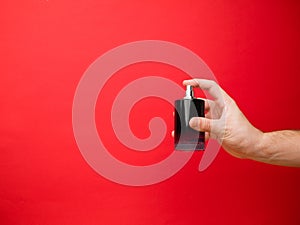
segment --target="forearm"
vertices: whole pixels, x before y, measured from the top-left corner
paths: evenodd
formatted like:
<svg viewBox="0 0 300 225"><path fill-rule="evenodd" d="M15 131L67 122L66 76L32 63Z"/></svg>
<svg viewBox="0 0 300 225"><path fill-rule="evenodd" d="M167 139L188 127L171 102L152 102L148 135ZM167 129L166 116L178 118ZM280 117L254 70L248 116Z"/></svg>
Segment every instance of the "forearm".
<svg viewBox="0 0 300 225"><path fill-rule="evenodd" d="M286 166L293 166L300 167L300 131L285 130L281 131L276 131L262 134L262 137L257 146L257 150L259 153L257 158L251 158L254 160L260 161L271 164Z"/></svg>

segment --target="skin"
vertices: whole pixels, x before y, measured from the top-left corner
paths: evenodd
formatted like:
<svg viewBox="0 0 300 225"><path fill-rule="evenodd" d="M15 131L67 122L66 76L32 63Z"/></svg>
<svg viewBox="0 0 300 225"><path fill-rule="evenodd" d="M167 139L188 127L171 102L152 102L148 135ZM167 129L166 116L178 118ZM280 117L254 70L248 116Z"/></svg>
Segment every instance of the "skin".
<svg viewBox="0 0 300 225"><path fill-rule="evenodd" d="M254 127L247 119L241 111L234 100L217 84L214 81L202 79L193 79L191 80L185 80L182 85L189 85L200 88L210 94L214 100L205 99L205 107L206 113L205 118L201 117L195 117L191 119L189 123L192 128L198 131L202 131L206 132L206 138L212 138L218 140L226 151L233 156L240 158L244 158L275 165L300 167L300 131L287 130L277 131L265 133Z"/></svg>

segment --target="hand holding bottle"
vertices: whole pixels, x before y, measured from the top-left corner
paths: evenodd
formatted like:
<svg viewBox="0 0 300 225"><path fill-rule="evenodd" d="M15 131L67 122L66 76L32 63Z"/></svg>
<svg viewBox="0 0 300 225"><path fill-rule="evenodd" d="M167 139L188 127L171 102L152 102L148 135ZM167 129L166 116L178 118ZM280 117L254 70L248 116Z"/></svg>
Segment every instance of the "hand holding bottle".
<svg viewBox="0 0 300 225"><path fill-rule="evenodd" d="M219 141L224 149L233 156L240 158L246 158L262 162L273 164L289 166L300 166L300 132L288 130L264 133L253 126L247 119L241 111L234 100L217 84L214 81L202 79L193 79L191 80L185 80L182 84L201 88L213 97L213 100L206 99L205 102L206 117L195 117L190 120L189 124L193 129L206 132L206 138L213 138Z"/></svg>

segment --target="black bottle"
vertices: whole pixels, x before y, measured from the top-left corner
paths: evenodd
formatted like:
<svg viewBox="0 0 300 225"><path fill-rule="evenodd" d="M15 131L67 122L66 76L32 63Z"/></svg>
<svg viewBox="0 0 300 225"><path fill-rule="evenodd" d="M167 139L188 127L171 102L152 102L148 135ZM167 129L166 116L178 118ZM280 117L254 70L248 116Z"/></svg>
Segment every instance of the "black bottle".
<svg viewBox="0 0 300 225"><path fill-rule="evenodd" d="M182 99L175 101L175 116L174 114L175 122L175 128L174 132L175 148L177 150L205 150L205 132L199 132L193 129L189 126L189 122L192 117L204 117L204 106L205 102L201 99L194 98L193 90L192 86L188 85L186 87L186 96Z"/></svg>

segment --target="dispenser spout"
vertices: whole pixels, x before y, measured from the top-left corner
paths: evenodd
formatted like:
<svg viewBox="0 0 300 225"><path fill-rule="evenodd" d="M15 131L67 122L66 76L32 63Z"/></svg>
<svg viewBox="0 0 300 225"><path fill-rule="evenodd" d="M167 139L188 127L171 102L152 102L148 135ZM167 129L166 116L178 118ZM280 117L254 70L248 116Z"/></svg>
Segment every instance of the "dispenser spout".
<svg viewBox="0 0 300 225"><path fill-rule="evenodd" d="M191 85L187 85L186 88L186 93L184 99L193 99L194 97L193 87Z"/></svg>

